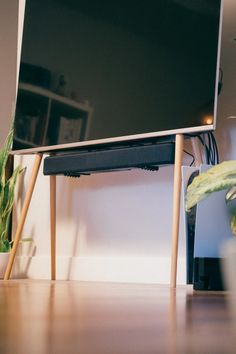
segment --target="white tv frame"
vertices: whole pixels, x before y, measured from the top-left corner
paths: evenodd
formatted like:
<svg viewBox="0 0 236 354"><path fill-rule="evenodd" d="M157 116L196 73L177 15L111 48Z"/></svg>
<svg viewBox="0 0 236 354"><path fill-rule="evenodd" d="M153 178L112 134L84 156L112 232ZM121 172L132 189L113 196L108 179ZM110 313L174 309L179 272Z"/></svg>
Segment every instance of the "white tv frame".
<svg viewBox="0 0 236 354"><path fill-rule="evenodd" d="M27 148L18 150L12 150L12 154L23 155L27 154L44 153L54 152L58 150L66 150L78 148L88 147L96 145L100 145L127 142L142 140L174 135L179 134L192 134L205 132L212 131L216 129L217 108L218 96L218 83L219 79L220 59L221 48L222 30L223 10L223 6L224 0L221 0L220 16L219 21L218 43L215 82L214 106L213 115L213 124L186 128L182 128L171 130L158 131L154 132L139 134L134 134L125 136L111 137L93 140L82 141L78 142L64 144L60 144L47 146L43 146L31 148ZM17 89L18 87L18 81L20 61L20 57L22 44L23 28L23 22L25 10L25 4L27 0L19 0L19 20L18 45L17 78ZM16 108L16 101L15 106Z"/></svg>

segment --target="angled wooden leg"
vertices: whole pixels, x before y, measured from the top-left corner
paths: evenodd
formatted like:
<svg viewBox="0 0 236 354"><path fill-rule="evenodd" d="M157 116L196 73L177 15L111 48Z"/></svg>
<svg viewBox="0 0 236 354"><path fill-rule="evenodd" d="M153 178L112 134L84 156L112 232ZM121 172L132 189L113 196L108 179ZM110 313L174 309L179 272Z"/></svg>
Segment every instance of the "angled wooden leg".
<svg viewBox="0 0 236 354"><path fill-rule="evenodd" d="M28 189L26 195L21 213L16 231L16 232L12 249L10 253L9 261L8 262L6 271L4 276L4 280L8 280L10 277L11 272L13 264L17 250L21 235L22 231L25 221L30 203L38 173L42 158L42 154L36 154L32 172L30 180Z"/></svg>
<svg viewBox="0 0 236 354"><path fill-rule="evenodd" d="M173 205L173 209L172 228L172 241L171 264L171 273L170 285L173 289L176 287L177 269L178 247L179 233L180 208L181 181L181 170L183 151L183 141L184 139L182 134L176 134L175 153L174 177Z"/></svg>
<svg viewBox="0 0 236 354"><path fill-rule="evenodd" d="M56 176L50 176L50 222L51 242L51 280L55 280L56 278Z"/></svg>

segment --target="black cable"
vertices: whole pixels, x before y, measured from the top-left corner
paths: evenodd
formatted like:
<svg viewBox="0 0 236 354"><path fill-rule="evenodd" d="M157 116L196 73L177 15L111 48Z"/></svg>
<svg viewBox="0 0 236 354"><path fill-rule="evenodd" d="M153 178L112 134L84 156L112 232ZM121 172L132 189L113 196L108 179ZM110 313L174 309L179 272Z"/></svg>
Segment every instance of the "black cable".
<svg viewBox="0 0 236 354"><path fill-rule="evenodd" d="M216 156L215 160L216 164L219 164L219 155L218 148L214 134L212 132L210 133L212 138L215 154Z"/></svg>
<svg viewBox="0 0 236 354"><path fill-rule="evenodd" d="M205 135L204 133L198 136L198 137L204 148L205 153L206 163L209 164L209 157L210 155L209 148L206 142Z"/></svg>
<svg viewBox="0 0 236 354"><path fill-rule="evenodd" d="M212 144L211 135L208 133L206 133L207 144L209 153L209 159L208 157L209 162L207 162L211 165L215 164L214 163L214 152Z"/></svg>
<svg viewBox="0 0 236 354"><path fill-rule="evenodd" d="M223 72L222 68L219 68L219 72L218 87L218 95L220 94L222 89L223 83Z"/></svg>
<svg viewBox="0 0 236 354"><path fill-rule="evenodd" d="M203 143L205 148L206 160L208 164L214 165L219 163L219 156L217 144L213 132L209 132L207 133L206 133L204 138L203 139Z"/></svg>
<svg viewBox="0 0 236 354"><path fill-rule="evenodd" d="M190 167L191 167L195 161L195 159L194 155L189 152L185 150L184 149L184 153L185 153L192 157L192 162L191 160Z"/></svg>
<svg viewBox="0 0 236 354"><path fill-rule="evenodd" d="M206 143L205 134L202 134L202 143L204 148L206 160L206 163L209 163L209 152L208 147Z"/></svg>
<svg viewBox="0 0 236 354"><path fill-rule="evenodd" d="M210 131L209 136L211 140L212 148L213 162L213 164L216 164L216 152L214 144L213 137L211 133Z"/></svg>
<svg viewBox="0 0 236 354"><path fill-rule="evenodd" d="M219 163L219 157L218 150L216 142L216 140L213 133L211 132L210 131L209 135L211 139L213 152L214 152L214 158L213 163L214 165Z"/></svg>

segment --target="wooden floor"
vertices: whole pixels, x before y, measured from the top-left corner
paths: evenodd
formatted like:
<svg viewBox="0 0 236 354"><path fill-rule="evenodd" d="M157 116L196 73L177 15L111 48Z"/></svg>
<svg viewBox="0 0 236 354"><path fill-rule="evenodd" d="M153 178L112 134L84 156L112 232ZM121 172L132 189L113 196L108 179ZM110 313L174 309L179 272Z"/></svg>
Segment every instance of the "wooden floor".
<svg viewBox="0 0 236 354"><path fill-rule="evenodd" d="M7 282L0 281L0 354L45 354L68 354L72 353L83 354L149 354L154 353L171 354L178 353L185 354L197 353L195 354L207 353L211 354L236 353L236 327L230 318L230 311L228 305L228 294L220 293L194 293L190 287L180 287L175 291L171 291L167 286L96 283L35 281L23 280L12 280Z"/></svg>

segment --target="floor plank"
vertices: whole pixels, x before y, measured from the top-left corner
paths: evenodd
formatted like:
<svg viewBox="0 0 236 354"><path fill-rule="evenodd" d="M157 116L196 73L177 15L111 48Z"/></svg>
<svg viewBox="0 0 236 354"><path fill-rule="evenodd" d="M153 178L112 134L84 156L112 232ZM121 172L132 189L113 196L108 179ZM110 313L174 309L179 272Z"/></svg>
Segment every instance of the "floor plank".
<svg viewBox="0 0 236 354"><path fill-rule="evenodd" d="M191 287L178 287L176 291L170 290L168 286L97 283L50 281L13 280L6 282L0 282L0 354L16 353L46 354L75 353L80 354L124 354L189 353L229 354L236 352L236 327L231 318L231 313L228 304L228 294L219 292L215 293L193 292Z"/></svg>

